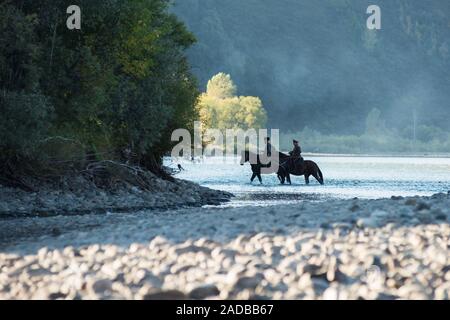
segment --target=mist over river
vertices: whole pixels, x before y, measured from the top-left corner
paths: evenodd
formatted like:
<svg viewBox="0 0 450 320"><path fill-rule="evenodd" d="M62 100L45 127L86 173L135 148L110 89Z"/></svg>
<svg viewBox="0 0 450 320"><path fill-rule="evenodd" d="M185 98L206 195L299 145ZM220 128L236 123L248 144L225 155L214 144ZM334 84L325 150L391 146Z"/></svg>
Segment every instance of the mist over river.
<svg viewBox="0 0 450 320"><path fill-rule="evenodd" d="M224 206L259 205L288 204L306 200L324 200L332 198L348 199L356 197L368 199L387 198L394 196L427 196L441 192L447 193L450 189L450 158L422 157L372 157L350 156L306 156L305 158L316 162L322 170L325 180L325 185L321 186L312 176L310 186L305 185L304 177L292 177L293 185L281 185L275 175L263 175L263 186L256 180L250 184L251 170L248 163L243 166L239 165L239 159L224 159L220 157L211 157L194 161L165 159L165 164L175 169L179 162L185 170L177 174L177 178L189 180L210 188L232 192L237 197Z"/></svg>

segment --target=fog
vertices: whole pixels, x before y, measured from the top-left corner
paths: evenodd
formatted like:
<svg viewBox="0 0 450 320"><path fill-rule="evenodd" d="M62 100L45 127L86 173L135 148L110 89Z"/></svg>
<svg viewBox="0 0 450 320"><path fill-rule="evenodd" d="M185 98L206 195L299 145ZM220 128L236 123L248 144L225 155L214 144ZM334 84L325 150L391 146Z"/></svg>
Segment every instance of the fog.
<svg viewBox="0 0 450 320"><path fill-rule="evenodd" d="M414 127L432 127L448 131L450 116L450 2L446 0L427 1L417 0L385 0L369 1L331 0L317 1L303 0L176 0L173 11L184 21L199 41L189 53L190 60L202 90L210 77L219 72L229 73L239 88L239 94L260 96L269 115L269 127L279 128L283 131L298 132L308 127L324 134L343 135L364 133L366 129L366 117L373 108L381 110L381 120L386 128L405 138L410 137ZM366 9L371 4L379 5L382 13L382 30L369 31L366 26Z"/></svg>

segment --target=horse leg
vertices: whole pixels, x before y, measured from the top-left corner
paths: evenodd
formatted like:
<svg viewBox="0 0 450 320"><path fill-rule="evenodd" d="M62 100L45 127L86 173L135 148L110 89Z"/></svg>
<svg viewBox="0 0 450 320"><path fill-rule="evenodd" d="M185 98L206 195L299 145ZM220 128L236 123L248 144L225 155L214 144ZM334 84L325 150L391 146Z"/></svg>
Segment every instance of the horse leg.
<svg viewBox="0 0 450 320"><path fill-rule="evenodd" d="M283 185L285 184L286 172L284 168L285 167L279 166L278 172L277 173L278 179L279 179L281 184Z"/></svg>
<svg viewBox="0 0 450 320"><path fill-rule="evenodd" d="M256 173L253 173L252 177L251 178L251 182L253 182L256 177Z"/></svg>
<svg viewBox="0 0 450 320"><path fill-rule="evenodd" d="M280 182L280 184L284 184L284 180L280 174L277 174L277 176Z"/></svg>
<svg viewBox="0 0 450 320"><path fill-rule="evenodd" d="M287 174L286 178L288 183L291 185L292 184L290 176L290 174Z"/></svg>
<svg viewBox="0 0 450 320"><path fill-rule="evenodd" d="M317 173L314 173L313 175L316 180L322 185L324 184L322 178L321 180Z"/></svg>
<svg viewBox="0 0 450 320"><path fill-rule="evenodd" d="M277 176L281 184L284 184L285 182L285 178L284 174L280 169L277 173Z"/></svg>
<svg viewBox="0 0 450 320"><path fill-rule="evenodd" d="M305 181L306 185L309 185L310 181L309 180L310 175L309 174L305 174Z"/></svg>
<svg viewBox="0 0 450 320"><path fill-rule="evenodd" d="M260 184L262 184L262 178L260 173L258 173L257 176L259 180Z"/></svg>

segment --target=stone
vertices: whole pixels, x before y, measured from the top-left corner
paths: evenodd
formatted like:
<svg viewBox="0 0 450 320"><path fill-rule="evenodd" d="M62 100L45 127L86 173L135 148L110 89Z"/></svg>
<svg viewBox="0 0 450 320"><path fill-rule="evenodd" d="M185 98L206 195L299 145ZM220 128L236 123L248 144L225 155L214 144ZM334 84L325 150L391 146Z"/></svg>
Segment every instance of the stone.
<svg viewBox="0 0 450 320"><path fill-rule="evenodd" d="M88 291L95 294L99 295L104 294L111 291L112 289L112 281L108 279L102 279L98 280L92 281L88 283Z"/></svg>
<svg viewBox="0 0 450 320"><path fill-rule="evenodd" d="M356 223L359 228L375 228L379 226L379 220L372 217L367 217L369 218L364 218L358 219L357 223Z"/></svg>
<svg viewBox="0 0 450 320"><path fill-rule="evenodd" d="M431 206L427 203L423 202L419 202L416 207L415 209L416 211L429 210L431 209Z"/></svg>
<svg viewBox="0 0 450 320"><path fill-rule="evenodd" d="M53 228L51 232L52 234L52 236L57 237L61 235L61 232L59 228Z"/></svg>
<svg viewBox="0 0 450 320"><path fill-rule="evenodd" d="M447 220L448 217L447 216L445 213L443 213L441 209L435 209L431 211L431 213L434 217L434 218L438 220L443 221Z"/></svg>
<svg viewBox="0 0 450 320"><path fill-rule="evenodd" d="M338 288L330 287L326 289L323 294L323 299L326 300L338 300L339 294L339 293L337 289Z"/></svg>
<svg viewBox="0 0 450 320"><path fill-rule="evenodd" d="M386 211L380 210L375 210L371 215L372 218L379 219L383 219L389 216L389 215Z"/></svg>
<svg viewBox="0 0 450 320"><path fill-rule="evenodd" d="M253 208L222 208L180 209L167 212L147 210L131 214L97 215L85 215L76 218L60 216L43 219L6 219L2 222L1 239L9 239L0 255L0 299L172 299L248 299L262 297L266 299L414 299L418 298L449 299L450 270L446 245L450 236L450 225L437 218L449 215L450 199L431 199L427 197L416 197L414 206L409 206L390 200L358 200L359 211L351 213L352 200L326 200L319 205L305 201L300 205ZM432 209L414 210L419 202L429 203ZM62 235L57 238L50 237L52 228L61 229ZM24 241L14 234L31 236ZM362 229L355 228L351 220L358 222ZM154 191L164 201L165 193ZM279 229L280 234L273 233L274 228ZM189 189L187 184L179 190ZM47 234L40 238L43 229ZM176 201L183 199L180 193ZM431 224L419 223L428 220Z"/></svg>
<svg viewBox="0 0 450 320"><path fill-rule="evenodd" d="M314 292L315 290L316 295L322 295L324 292L329 286L328 280L327 282L326 280L319 278L312 278L312 285Z"/></svg>
<svg viewBox="0 0 450 320"><path fill-rule="evenodd" d="M185 300L189 298L182 292L177 290L161 290L159 291L155 291L146 293L143 297L143 300Z"/></svg>
<svg viewBox="0 0 450 320"><path fill-rule="evenodd" d="M217 296L221 293L220 292L216 285L210 284L206 285L200 286L194 289L189 293L189 297L193 299L199 300L204 299L210 297Z"/></svg>
<svg viewBox="0 0 450 320"><path fill-rule="evenodd" d="M239 290L248 289L254 289L259 285L261 281L264 277L262 274L257 274L253 276L243 276L238 278L234 286L234 288Z"/></svg>
<svg viewBox="0 0 450 320"><path fill-rule="evenodd" d="M436 289L434 294L434 298L437 300L449 300L450 298L450 284L448 281L437 288Z"/></svg>

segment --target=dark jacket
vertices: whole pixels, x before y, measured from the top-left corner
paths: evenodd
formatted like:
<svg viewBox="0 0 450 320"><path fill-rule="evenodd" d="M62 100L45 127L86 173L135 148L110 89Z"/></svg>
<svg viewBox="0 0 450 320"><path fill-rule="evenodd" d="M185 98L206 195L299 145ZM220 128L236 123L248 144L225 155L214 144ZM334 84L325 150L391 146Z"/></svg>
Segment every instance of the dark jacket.
<svg viewBox="0 0 450 320"><path fill-rule="evenodd" d="M266 144L266 153L268 157L270 157L272 152L272 147L270 143L270 142Z"/></svg>
<svg viewBox="0 0 450 320"><path fill-rule="evenodd" d="M289 153L291 157L301 157L301 151L302 153L300 146L294 146L294 149L291 151Z"/></svg>

